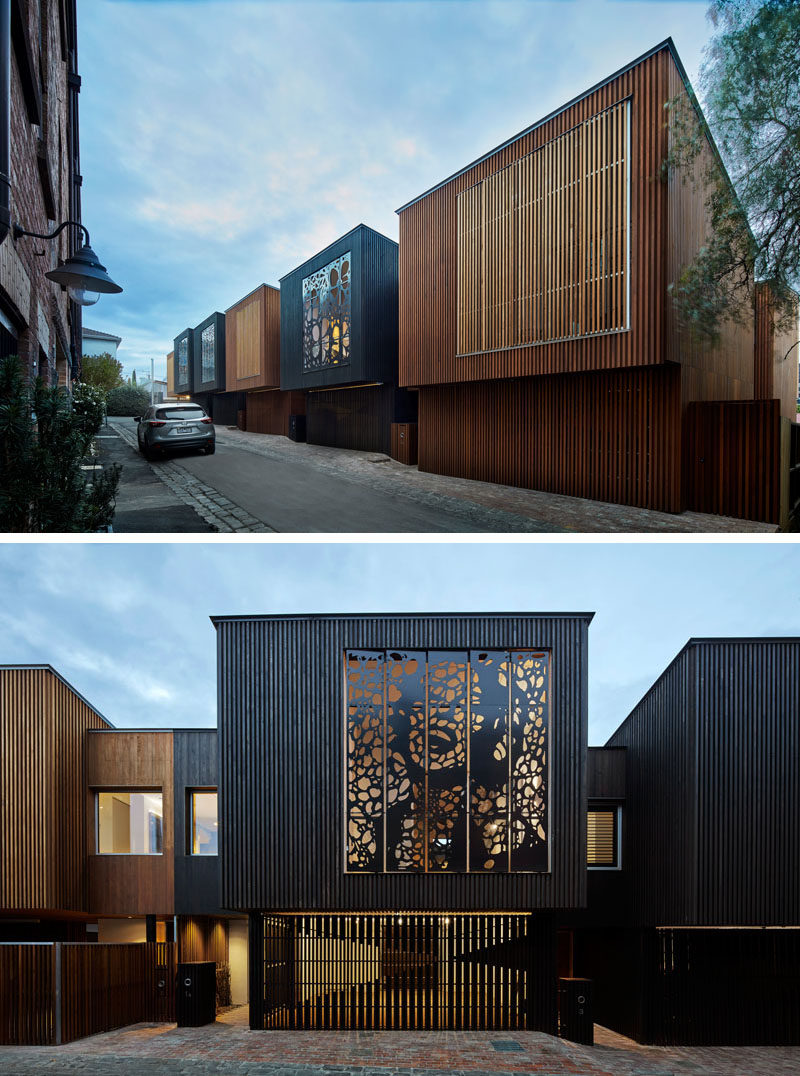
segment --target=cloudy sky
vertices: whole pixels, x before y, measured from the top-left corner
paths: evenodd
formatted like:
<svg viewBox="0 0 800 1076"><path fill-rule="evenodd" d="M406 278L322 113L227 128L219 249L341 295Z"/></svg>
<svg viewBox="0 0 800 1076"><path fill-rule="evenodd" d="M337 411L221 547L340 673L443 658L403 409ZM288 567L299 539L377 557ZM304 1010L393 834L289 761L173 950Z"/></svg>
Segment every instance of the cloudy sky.
<svg viewBox="0 0 800 1076"><path fill-rule="evenodd" d="M152 355L162 377L173 337L218 309L223 311L262 282L271 283L361 221L397 239L396 208L671 35L693 80L709 30L704 0L384 0L375 3L358 0L78 0L83 217L102 260L126 291L85 312L85 325L122 336L120 356L127 369L149 370Z"/></svg>
<svg viewBox="0 0 800 1076"><path fill-rule="evenodd" d="M215 633L209 615L269 613L595 611L589 634L589 743L602 744L691 636L800 635L800 594L796 546L789 544L569 544L410 544L246 544L238 542L235 552L225 544L0 544L0 661L5 664L49 663L118 727L214 726L216 719Z"/></svg>

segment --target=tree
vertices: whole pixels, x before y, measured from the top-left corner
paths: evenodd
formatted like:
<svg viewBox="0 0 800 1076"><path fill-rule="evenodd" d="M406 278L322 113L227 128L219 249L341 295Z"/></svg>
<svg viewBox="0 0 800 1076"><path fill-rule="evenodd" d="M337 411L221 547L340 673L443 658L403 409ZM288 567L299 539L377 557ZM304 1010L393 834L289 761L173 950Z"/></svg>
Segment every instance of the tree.
<svg viewBox="0 0 800 1076"><path fill-rule="evenodd" d="M85 384L93 386L107 393L112 389L123 384L122 364L107 352L97 356L91 355L83 355L81 366L81 379Z"/></svg>
<svg viewBox="0 0 800 1076"><path fill-rule="evenodd" d="M714 29L701 69L700 88L708 121L732 181L731 186L713 154L706 154L700 170L711 228L709 239L671 288L679 319L700 337L716 338L724 321L743 321L752 315L754 281L770 279L779 321L787 328L798 315L793 289L800 280L800 6L791 0L716 0L708 10ZM705 130L693 108L682 107L677 99L669 104L673 138L668 165L694 169L707 142Z"/></svg>
<svg viewBox="0 0 800 1076"><path fill-rule="evenodd" d="M143 389L128 385L124 385L110 391L106 400L107 412L109 416L141 416L150 405L149 393Z"/></svg>
<svg viewBox="0 0 800 1076"><path fill-rule="evenodd" d="M63 388L46 386L39 378L31 385L26 382L18 356L0 359L0 528L7 532L93 532L111 524L121 469L117 464L88 479L81 467L93 438L95 421L86 410L74 409L70 397Z"/></svg>

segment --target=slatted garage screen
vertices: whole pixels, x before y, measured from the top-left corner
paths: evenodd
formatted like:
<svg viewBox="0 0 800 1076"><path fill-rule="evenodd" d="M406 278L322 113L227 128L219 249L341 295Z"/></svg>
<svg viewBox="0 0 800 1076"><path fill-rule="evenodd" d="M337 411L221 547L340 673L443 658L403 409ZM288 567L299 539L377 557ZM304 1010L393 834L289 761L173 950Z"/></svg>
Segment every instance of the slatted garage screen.
<svg viewBox="0 0 800 1076"><path fill-rule="evenodd" d="M621 331L628 328L630 104L626 101L605 110L460 194L457 200L458 236L458 354L463 355Z"/></svg>
<svg viewBox="0 0 800 1076"><path fill-rule="evenodd" d="M526 1029L552 1031L554 992L553 931L548 916L398 913L394 914L251 916L251 930L261 934L251 938L251 960L259 959L263 968L263 991L259 1000L251 984L251 1027L266 1029Z"/></svg>

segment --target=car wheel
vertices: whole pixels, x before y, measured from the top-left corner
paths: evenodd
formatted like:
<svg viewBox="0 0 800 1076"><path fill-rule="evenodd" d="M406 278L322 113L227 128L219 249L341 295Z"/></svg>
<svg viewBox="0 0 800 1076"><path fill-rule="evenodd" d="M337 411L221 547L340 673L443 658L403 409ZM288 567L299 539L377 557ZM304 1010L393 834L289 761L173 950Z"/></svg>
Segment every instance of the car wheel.
<svg viewBox="0 0 800 1076"><path fill-rule="evenodd" d="M215 453L215 442L213 442L202 450L206 455L210 455Z"/></svg>

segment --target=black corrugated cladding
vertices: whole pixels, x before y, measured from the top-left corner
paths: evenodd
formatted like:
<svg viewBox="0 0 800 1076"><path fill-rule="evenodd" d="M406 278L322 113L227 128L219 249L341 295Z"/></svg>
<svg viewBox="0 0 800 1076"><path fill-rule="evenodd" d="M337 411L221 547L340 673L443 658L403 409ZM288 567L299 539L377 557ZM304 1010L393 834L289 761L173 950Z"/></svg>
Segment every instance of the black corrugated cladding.
<svg viewBox="0 0 800 1076"><path fill-rule="evenodd" d="M174 390L176 394L183 395L192 392L194 383L193 351L194 329L188 328L173 340L174 362ZM181 348L185 342L187 365L182 367L179 360Z"/></svg>
<svg viewBox="0 0 800 1076"><path fill-rule="evenodd" d="M370 382L398 383L398 244L362 223L281 279L281 390L304 390ZM348 251L351 253L351 294L350 353L349 362L308 372L303 371L303 279Z"/></svg>
<svg viewBox="0 0 800 1076"><path fill-rule="evenodd" d="M526 615L472 615L212 618L218 631L218 692L221 780L220 811L226 835L221 851L221 900L227 908L273 910L526 910L575 907L585 903L585 780L587 721L587 634L591 613ZM343 655L348 648L430 649L509 648L549 649L552 654L552 686L550 872L545 874L389 874L362 875L344 874Z"/></svg>
<svg viewBox="0 0 800 1076"><path fill-rule="evenodd" d="M217 788L219 775L217 731L213 729L175 729L173 733L173 764L175 807L174 811L175 827L175 910L177 915L212 915L220 913L219 887L219 856L188 855L189 839L187 829L190 824L189 816L188 793L191 789Z"/></svg>
<svg viewBox="0 0 800 1076"><path fill-rule="evenodd" d="M226 336L225 323L225 315L216 311L198 325L193 332L193 393L225 392L226 384L225 349ZM203 333L212 328L212 338L214 369L213 376L203 381Z"/></svg>
<svg viewBox="0 0 800 1076"><path fill-rule="evenodd" d="M800 639L695 639L688 643L607 744L629 749L624 870L630 880L633 914L637 924L659 926L704 925L797 925L800 921Z"/></svg>

